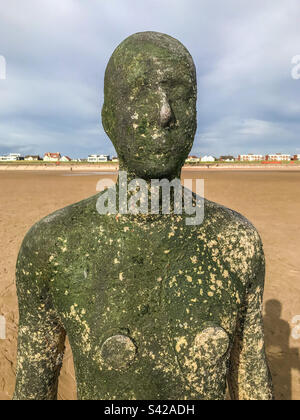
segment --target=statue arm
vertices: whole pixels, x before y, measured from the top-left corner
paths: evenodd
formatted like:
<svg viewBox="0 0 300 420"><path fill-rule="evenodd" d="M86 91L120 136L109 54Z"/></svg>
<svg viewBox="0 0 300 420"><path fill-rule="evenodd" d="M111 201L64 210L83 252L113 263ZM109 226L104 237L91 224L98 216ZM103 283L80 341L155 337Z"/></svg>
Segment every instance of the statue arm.
<svg viewBox="0 0 300 420"><path fill-rule="evenodd" d="M235 341L231 355L230 372L228 380L232 400L273 400L273 392L272 381L268 365L265 351L262 309L265 273L265 263L262 245L260 244L258 255L258 263L256 266L254 279L249 283L243 307L240 313L237 326Z"/></svg>
<svg viewBox="0 0 300 420"><path fill-rule="evenodd" d="M48 280L48 261L41 263L44 258L38 254L47 248L38 245L36 239L29 234L24 241L18 258L16 276L19 307L19 326L17 372L14 400L57 400L58 379L64 352L65 332L60 323L51 301Z"/></svg>

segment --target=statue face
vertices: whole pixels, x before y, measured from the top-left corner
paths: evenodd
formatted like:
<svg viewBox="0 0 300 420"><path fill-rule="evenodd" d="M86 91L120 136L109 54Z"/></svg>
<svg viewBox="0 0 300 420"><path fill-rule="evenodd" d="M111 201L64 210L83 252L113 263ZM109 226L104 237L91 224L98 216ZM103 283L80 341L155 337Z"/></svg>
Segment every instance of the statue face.
<svg viewBox="0 0 300 420"><path fill-rule="evenodd" d="M146 179L178 176L186 158L192 147L196 128L196 74L193 60L185 48L176 40L166 35L149 32L134 35L126 40L117 49L111 59L106 72L105 87L105 100L103 110L103 124L119 155L121 166L141 177Z"/></svg>

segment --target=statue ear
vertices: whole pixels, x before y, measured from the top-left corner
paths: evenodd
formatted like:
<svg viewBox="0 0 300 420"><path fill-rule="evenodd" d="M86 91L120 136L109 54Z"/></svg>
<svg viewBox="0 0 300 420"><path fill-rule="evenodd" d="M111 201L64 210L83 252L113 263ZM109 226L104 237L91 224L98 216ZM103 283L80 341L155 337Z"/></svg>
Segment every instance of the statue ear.
<svg viewBox="0 0 300 420"><path fill-rule="evenodd" d="M104 129L108 136L109 136L109 132L110 130L107 115L107 108L104 102L102 109L102 114L101 112L102 120L102 125Z"/></svg>
<svg viewBox="0 0 300 420"><path fill-rule="evenodd" d="M113 107L111 106L107 106L105 102L102 109L102 124L105 131L107 135L114 144L115 133L114 129L115 125L115 116L113 112Z"/></svg>
<svg viewBox="0 0 300 420"><path fill-rule="evenodd" d="M117 139L115 129L115 115L113 111L113 107L111 105L107 106L105 102L102 108L102 125L107 135L110 139L114 146L118 154Z"/></svg>

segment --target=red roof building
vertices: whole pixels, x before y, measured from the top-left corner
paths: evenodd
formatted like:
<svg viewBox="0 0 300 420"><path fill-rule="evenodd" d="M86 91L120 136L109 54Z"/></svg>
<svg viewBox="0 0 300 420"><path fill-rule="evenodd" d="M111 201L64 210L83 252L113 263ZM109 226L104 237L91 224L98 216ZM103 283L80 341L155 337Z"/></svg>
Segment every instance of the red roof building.
<svg viewBox="0 0 300 420"><path fill-rule="evenodd" d="M56 162L60 160L61 158L61 157L60 153L45 153L43 160L45 161L49 161Z"/></svg>

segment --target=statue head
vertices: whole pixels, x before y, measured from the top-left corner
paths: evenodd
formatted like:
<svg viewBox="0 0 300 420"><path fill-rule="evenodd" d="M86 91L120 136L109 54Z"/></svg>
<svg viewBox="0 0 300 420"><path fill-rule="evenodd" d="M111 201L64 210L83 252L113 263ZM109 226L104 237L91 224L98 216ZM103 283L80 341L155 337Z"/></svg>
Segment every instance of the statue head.
<svg viewBox="0 0 300 420"><path fill-rule="evenodd" d="M118 154L120 161L120 168L132 173L141 178L147 179L170 178L178 177L182 167L192 147L197 126L196 119L196 107L197 91L196 70L192 57L184 46L177 40L167 35L154 32L145 32L132 35L120 44L114 52L108 64L105 75L104 102L102 113L103 127L110 138Z"/></svg>

